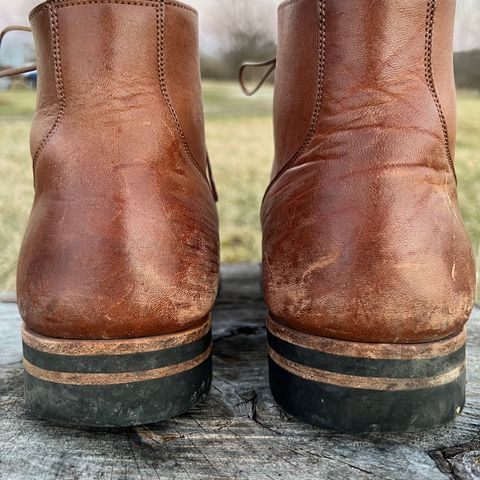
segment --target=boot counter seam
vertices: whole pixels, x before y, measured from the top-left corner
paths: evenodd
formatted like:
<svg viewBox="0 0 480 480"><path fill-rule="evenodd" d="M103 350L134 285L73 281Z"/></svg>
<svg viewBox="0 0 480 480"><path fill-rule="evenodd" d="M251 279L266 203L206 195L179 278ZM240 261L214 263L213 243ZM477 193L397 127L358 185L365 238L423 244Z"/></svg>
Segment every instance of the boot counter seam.
<svg viewBox="0 0 480 480"><path fill-rule="evenodd" d="M441 126L443 138L443 142L450 170L453 175L456 183L457 180L454 163L451 151L448 128L445 115L443 109L435 84L432 58L434 25L436 12L436 0L428 0L426 21L425 42L425 55L424 59L425 67L425 76L426 82L432 96L439 118Z"/></svg>
<svg viewBox="0 0 480 480"><path fill-rule="evenodd" d="M209 183L206 173L191 152L182 127L169 93L166 80L165 39L165 6L166 2L162 1L155 5L157 30L157 67L161 91L176 127L177 132L179 136L184 150L190 160L200 173L206 182Z"/></svg>
<svg viewBox="0 0 480 480"><path fill-rule="evenodd" d="M295 154L286 162L270 183L263 198L264 201L272 187L280 178L301 156L305 151L313 139L318 123L323 97L325 75L326 53L326 0L317 0L317 7L318 23L320 23L317 35L317 40L319 44L318 53L317 86L315 105L312 115L309 128L307 132L306 137L302 144ZM295 3L296 0L283 5L286 6Z"/></svg>
<svg viewBox="0 0 480 480"><path fill-rule="evenodd" d="M40 5L33 9L29 15L30 19L46 10L49 6L54 5L58 8L73 6L108 3L112 4L129 5L151 7L155 7L162 0L147 0L143 1L131 0L70 0L72 1L64 0L50 0L50 2ZM166 0L164 3L171 6L186 10L197 15L197 11L189 6L171 1Z"/></svg>
<svg viewBox="0 0 480 480"><path fill-rule="evenodd" d="M55 81L58 100L58 109L55 120L53 124L42 140L33 157L33 165L34 177L35 175L35 169L40 156L58 129L64 116L66 104L65 89L64 90L60 47L60 43L58 27L58 17L56 7L48 4L48 10L51 32L51 38L53 50L55 77Z"/></svg>
<svg viewBox="0 0 480 480"><path fill-rule="evenodd" d="M54 49L54 59L57 93L59 101L59 109L54 124L42 140L33 158L33 166L34 170L40 156L60 125L65 112L66 103L61 64L58 28L58 20L57 9L70 6L107 3L115 4L145 6L155 8L156 14L157 44L157 68L162 95L174 122L183 147L189 159L198 170L202 177L209 183L206 173L191 152L189 147L180 122L166 85L165 44L165 5L173 6L187 11L196 14L195 10L183 5L168 1L146 2L139 2L128 0L90 0L59 3L65 0L56 0L31 13L30 19L48 9L52 28L51 36Z"/></svg>

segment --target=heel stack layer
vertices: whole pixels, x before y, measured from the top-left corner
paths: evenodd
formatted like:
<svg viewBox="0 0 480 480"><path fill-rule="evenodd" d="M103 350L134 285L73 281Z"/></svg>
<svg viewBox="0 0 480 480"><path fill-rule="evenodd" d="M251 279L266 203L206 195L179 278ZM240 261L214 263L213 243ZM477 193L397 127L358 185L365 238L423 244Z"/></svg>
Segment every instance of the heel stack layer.
<svg viewBox="0 0 480 480"><path fill-rule="evenodd" d="M267 322L271 390L278 403L288 412L304 421L330 429L353 432L366 431L396 431L421 430L450 422L462 411L465 397L465 353L466 331L445 340L422 344L373 344L340 341L308 335L289 328L269 318Z"/></svg>
<svg viewBox="0 0 480 480"><path fill-rule="evenodd" d="M126 426L157 422L182 413L199 401L209 389L211 381L211 322L209 317L201 326L182 332L139 339L111 340L68 340L48 338L33 332L24 326L22 334L23 338L25 381L25 395L27 407L36 415L59 422L78 425L101 426Z"/></svg>

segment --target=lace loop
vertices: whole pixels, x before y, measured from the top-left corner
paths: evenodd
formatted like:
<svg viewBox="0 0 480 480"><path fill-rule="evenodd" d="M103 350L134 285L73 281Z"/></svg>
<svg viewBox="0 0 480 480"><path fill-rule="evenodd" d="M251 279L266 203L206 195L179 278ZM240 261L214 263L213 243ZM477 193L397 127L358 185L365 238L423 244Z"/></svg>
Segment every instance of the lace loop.
<svg viewBox="0 0 480 480"><path fill-rule="evenodd" d="M263 85L274 71L276 67L276 57L268 61L257 63L245 63L240 67L239 74L239 80L240 86L243 92L247 96L253 96ZM245 83L245 71L249 68L257 68L259 67L270 67L266 72L256 87L252 90L248 90Z"/></svg>
<svg viewBox="0 0 480 480"><path fill-rule="evenodd" d="M31 72L37 70L37 65L30 65L25 67L15 68L11 68L0 70L0 78L8 77ZM0 52L1 50L1 46L3 39L8 32L15 31L19 31L32 32L32 29L30 27L20 26L9 26L0 32Z"/></svg>
<svg viewBox="0 0 480 480"><path fill-rule="evenodd" d="M208 176L210 183L210 185L213 196L215 202L218 202L219 198L218 193L216 186L216 184L214 180L213 175L211 164L208 152L206 154L206 160Z"/></svg>

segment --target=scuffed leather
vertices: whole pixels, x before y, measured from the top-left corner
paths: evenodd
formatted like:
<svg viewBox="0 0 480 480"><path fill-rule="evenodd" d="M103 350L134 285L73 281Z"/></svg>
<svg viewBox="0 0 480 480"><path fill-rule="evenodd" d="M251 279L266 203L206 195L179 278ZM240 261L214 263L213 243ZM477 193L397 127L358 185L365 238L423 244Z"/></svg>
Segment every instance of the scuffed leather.
<svg viewBox="0 0 480 480"><path fill-rule="evenodd" d="M351 341L404 343L435 341L458 332L466 322L473 307L475 287L475 270L472 250L458 209L455 180L448 163L441 120L425 76L425 60L427 0L371 2L367 0L326 0L324 85L321 94L321 107L314 134L302 154L273 182L266 195L262 210L264 260L263 265L266 302L273 317L288 326L310 334ZM434 80L441 86L441 102L449 126L455 123L451 46L442 51L434 44L433 63L439 67ZM435 18L434 42L451 45L454 0L438 0ZM293 82L276 93L279 98L310 87ZM277 119L290 118L290 103L278 101L275 114ZM301 23L301 9L307 0L296 1L287 8L299 8L294 20ZM307 49L300 37L291 52ZM323 2L308 0L318 10ZM454 143L454 132L449 131L450 143ZM281 22L278 36L284 34ZM298 143L295 133L291 142Z"/></svg>
<svg viewBox="0 0 480 480"><path fill-rule="evenodd" d="M165 74L168 82L171 61L198 56L196 15L181 4L158 2L49 2L34 14L33 26L38 50L40 80L50 66L48 54L44 49L51 31L35 19L49 15L52 25L58 25L57 51L55 56L57 92L64 100L64 112L35 164L35 200L19 258L17 284L19 309L26 324L36 332L53 337L90 339L131 338L179 331L200 323L209 313L216 297L219 273L217 212L205 171L204 159L198 160L201 170L192 162L179 132L183 131L186 139L196 141L195 153L204 151L203 122L192 130L189 122L177 126L160 83L158 22L162 7L167 7L165 21L173 24L178 16L191 41L176 43L172 32L165 39L169 55L165 57ZM183 121L192 101L199 103L199 70L185 70L181 85L185 95L173 95L172 105ZM42 122L42 110L38 111L33 130ZM177 88L176 83L169 83L169 90Z"/></svg>
<svg viewBox="0 0 480 480"><path fill-rule="evenodd" d="M280 7L278 13L278 30L282 32L278 39L277 56L275 75L274 108L275 153L276 157L272 168L272 179L276 175L291 157L296 153L303 143L312 119L318 82L318 34L316 27L318 20L316 3L309 0L298 0L294 3L288 2ZM301 42L302 48L297 48Z"/></svg>

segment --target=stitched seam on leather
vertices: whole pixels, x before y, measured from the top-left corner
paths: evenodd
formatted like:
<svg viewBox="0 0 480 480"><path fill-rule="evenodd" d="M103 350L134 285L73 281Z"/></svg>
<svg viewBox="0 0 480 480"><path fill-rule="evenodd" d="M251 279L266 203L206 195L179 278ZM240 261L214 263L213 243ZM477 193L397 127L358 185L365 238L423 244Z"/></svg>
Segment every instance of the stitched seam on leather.
<svg viewBox="0 0 480 480"><path fill-rule="evenodd" d="M443 141L449 166L456 182L457 179L453 160L450 147L448 128L446 120L438 93L435 85L432 58L434 25L436 10L436 0L429 0L428 2L425 39L425 76L427 84L433 98L439 117L441 125L443 137Z"/></svg>
<svg viewBox="0 0 480 480"><path fill-rule="evenodd" d="M199 13L198 12L192 8L186 5L183 5L172 2L166 1L165 4L171 6L172 6L189 11L195 14Z"/></svg>
<svg viewBox="0 0 480 480"><path fill-rule="evenodd" d="M53 126L42 141L34 157L33 164L34 168L39 156L58 127L65 111L65 97L62 77L59 42L58 31L58 18L56 9L63 7L88 4L100 4L107 3L129 5L136 5L154 7L156 11L157 35L157 49L158 71L161 87L162 94L175 123L177 131L180 136L182 145L186 152L189 158L208 183L206 174L191 152L187 142L181 125L172 102L166 85L165 44L165 18L164 5L172 6L186 10L190 12L195 13L191 8L175 3L162 0L160 2L142 3L138 2L115 0L90 0L66 3L60 3L65 0L53 0L53 2L47 4L44 8L34 12L31 17L40 13L46 8L54 11L55 38L54 40L52 31L52 40L54 47L54 60L57 91L59 96L60 108Z"/></svg>
<svg viewBox="0 0 480 480"><path fill-rule="evenodd" d="M152 7L156 7L161 0L155 1L153 0L144 2L132 0L83 0L76 1L60 0L49 0L51 1L32 10L28 18L33 18L33 17L49 8L49 5L55 4L59 8L63 7L96 4L104 4L102 3L111 4L130 5ZM166 4L175 7L186 10L196 15L197 15L197 11L189 6L169 1L165 1Z"/></svg>
<svg viewBox="0 0 480 480"><path fill-rule="evenodd" d="M282 10L282 9L295 3L299 1L300 0L290 0L282 3L278 6L278 10Z"/></svg>
<svg viewBox="0 0 480 480"><path fill-rule="evenodd" d="M64 115L66 103L61 62L58 26L58 15L55 7L49 7L49 14L51 29L51 39L53 47L55 78L56 87L59 105L55 121L47 133L43 138L33 158L33 169L34 171L39 158L42 153L60 125Z"/></svg>
<svg viewBox="0 0 480 480"><path fill-rule="evenodd" d="M31 18L40 13L46 9L48 9L50 5L55 5L59 8L64 7L85 5L94 4L99 4L108 3L126 5L130 5L147 6L151 7L155 5L154 1L149 3L145 2L138 2L130 0L96 0L74 1L69 2L64 0L50 0L46 5L42 7L37 10L35 9L31 12L30 17Z"/></svg>
<svg viewBox="0 0 480 480"><path fill-rule="evenodd" d="M156 5L157 37L157 55L158 71L161 89L162 94L174 121L178 133L180 137L182 145L189 159L199 171L205 180L209 183L205 172L194 157L190 150L179 119L176 112L167 87L166 80L165 42L165 2L161 0L160 5Z"/></svg>
<svg viewBox="0 0 480 480"><path fill-rule="evenodd" d="M317 7L320 26L318 34L318 44L319 42L317 81L317 88L315 105L310 124L306 137L303 143L297 151L285 164L280 170L271 182L266 191L264 197L265 198L272 187L288 169L292 167L294 163L298 160L305 151L312 140L316 130L318 122L323 97L323 93L325 73L326 47L326 0L317 0Z"/></svg>

